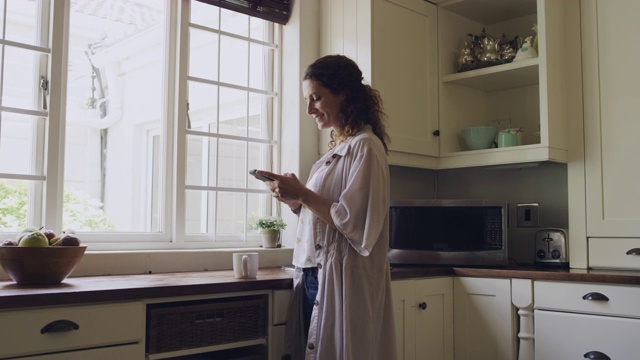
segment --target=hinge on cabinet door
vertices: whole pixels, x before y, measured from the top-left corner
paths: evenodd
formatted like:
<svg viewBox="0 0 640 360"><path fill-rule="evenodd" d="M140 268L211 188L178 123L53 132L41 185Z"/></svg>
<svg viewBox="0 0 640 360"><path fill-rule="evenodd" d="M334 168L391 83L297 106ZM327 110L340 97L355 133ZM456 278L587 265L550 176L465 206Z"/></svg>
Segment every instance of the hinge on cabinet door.
<svg viewBox="0 0 640 360"><path fill-rule="evenodd" d="M40 88L42 92L42 108L43 110L47 110L47 96L49 93L49 80L46 79L45 76L41 76L40 79Z"/></svg>

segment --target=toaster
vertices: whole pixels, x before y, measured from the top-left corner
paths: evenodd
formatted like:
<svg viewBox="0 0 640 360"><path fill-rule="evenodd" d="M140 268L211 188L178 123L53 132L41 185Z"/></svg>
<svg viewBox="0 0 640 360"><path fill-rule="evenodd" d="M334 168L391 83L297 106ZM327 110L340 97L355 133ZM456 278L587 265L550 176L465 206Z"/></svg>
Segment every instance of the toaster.
<svg viewBox="0 0 640 360"><path fill-rule="evenodd" d="M547 228L536 231L535 238L535 261L537 265L562 266L569 266L568 247L568 240L565 230L556 228Z"/></svg>

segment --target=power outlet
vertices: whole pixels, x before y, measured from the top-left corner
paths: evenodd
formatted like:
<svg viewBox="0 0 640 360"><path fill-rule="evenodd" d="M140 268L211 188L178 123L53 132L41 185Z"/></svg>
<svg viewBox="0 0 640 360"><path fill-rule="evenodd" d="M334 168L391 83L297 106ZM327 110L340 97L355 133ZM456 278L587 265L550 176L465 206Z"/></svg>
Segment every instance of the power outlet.
<svg viewBox="0 0 640 360"><path fill-rule="evenodd" d="M531 203L527 204L517 204L517 228L532 228L539 227L539 210L538 212L539 204L537 203Z"/></svg>

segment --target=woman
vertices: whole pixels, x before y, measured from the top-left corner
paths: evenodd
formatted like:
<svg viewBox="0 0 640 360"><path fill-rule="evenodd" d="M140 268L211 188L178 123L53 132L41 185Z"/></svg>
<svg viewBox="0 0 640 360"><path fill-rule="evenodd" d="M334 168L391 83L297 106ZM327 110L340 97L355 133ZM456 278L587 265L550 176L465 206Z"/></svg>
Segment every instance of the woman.
<svg viewBox="0 0 640 360"><path fill-rule="evenodd" d="M277 175L266 171L257 171L275 180L266 182L275 198L289 206L299 217L294 249L293 262L296 268L294 279L294 297L287 327L287 348L292 359L396 359L396 353L390 282L390 269L387 257L389 237L388 216L390 192L389 187L389 171L386 157L388 137L384 129L382 105L379 93L363 82L362 72L354 62L345 56L333 55L318 59L306 69L302 86L304 96L307 102L307 113L315 119L319 129L332 129L328 153L313 165L306 187L292 174Z"/></svg>

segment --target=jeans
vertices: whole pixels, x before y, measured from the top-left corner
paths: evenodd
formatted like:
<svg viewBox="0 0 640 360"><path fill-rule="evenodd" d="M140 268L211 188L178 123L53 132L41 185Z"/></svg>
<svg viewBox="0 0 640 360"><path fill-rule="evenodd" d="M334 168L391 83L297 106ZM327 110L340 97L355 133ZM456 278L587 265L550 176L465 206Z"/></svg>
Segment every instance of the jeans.
<svg viewBox="0 0 640 360"><path fill-rule="evenodd" d="M303 318L304 324L305 338L308 338L308 335L310 324L311 315L313 310L318 290L318 267L314 267L310 268L303 268L303 276L302 280L304 289L303 300Z"/></svg>

